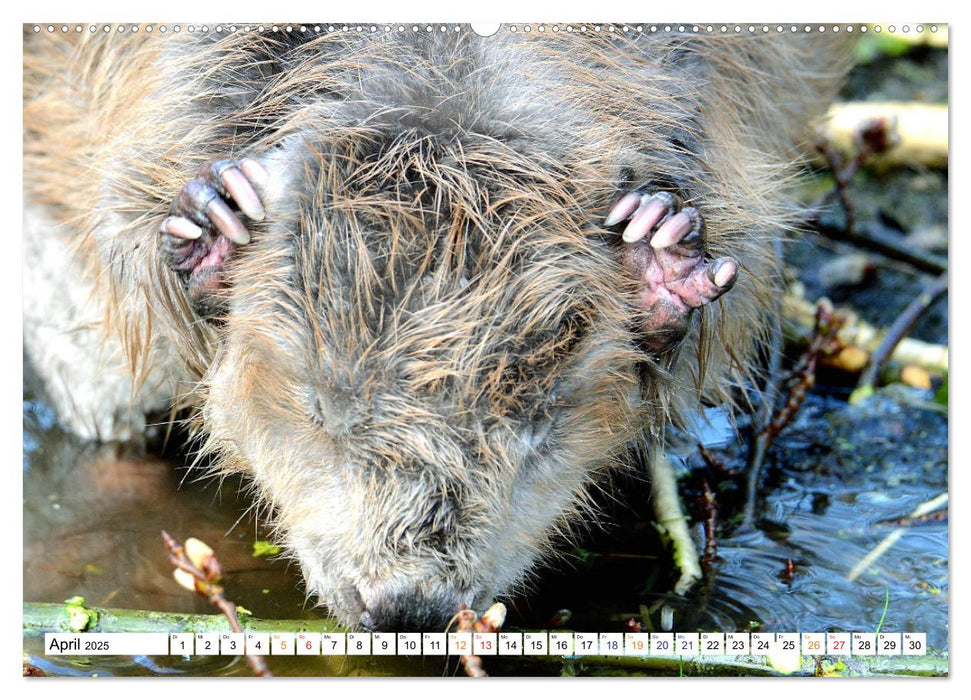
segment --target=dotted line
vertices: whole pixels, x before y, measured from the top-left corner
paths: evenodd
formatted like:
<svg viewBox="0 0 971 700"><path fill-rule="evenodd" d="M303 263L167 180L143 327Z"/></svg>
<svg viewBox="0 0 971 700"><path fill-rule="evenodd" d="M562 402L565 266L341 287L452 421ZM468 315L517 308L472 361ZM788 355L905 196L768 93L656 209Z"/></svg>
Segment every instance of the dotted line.
<svg viewBox="0 0 971 700"><path fill-rule="evenodd" d="M922 33L926 30L935 33L940 30L938 25L886 25L791 25L601 25L597 24L565 25L505 25L505 30L513 33L520 32L527 33L532 31L547 32L611 33L619 34L644 33L718 34L797 33L852 33L856 31L863 33L870 31L880 33L884 31L907 34L913 32Z"/></svg>
<svg viewBox="0 0 971 700"><path fill-rule="evenodd" d="M940 30L937 25L854 25L637 25L578 24L503 25L509 33L552 33L565 32L621 34L653 33L714 34L824 33L883 32L908 34L912 32L919 34L928 29L932 34ZM235 33L240 32L304 34L356 33L363 34L392 33L444 33L465 31L467 27L460 25L425 24L367 25L214 25L125 25L51 25L33 25L32 29L34 33L105 33L179 33L183 31L190 33Z"/></svg>
<svg viewBox="0 0 971 700"><path fill-rule="evenodd" d="M191 24L187 25L111 25L33 25L32 29L33 33L82 33L86 31L90 33L138 33L139 31L165 33L170 32L179 33L183 31L190 33L235 33L239 32L309 34L335 33L339 32L368 34L400 32L446 33L463 31L467 28L460 25L332 25L219 25L212 26Z"/></svg>

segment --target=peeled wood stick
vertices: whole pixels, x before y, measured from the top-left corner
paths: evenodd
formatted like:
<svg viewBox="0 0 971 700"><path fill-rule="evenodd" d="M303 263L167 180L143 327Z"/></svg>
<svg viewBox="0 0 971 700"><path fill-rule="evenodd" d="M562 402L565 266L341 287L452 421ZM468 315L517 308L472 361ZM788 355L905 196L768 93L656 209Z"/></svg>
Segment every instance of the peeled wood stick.
<svg viewBox="0 0 971 700"><path fill-rule="evenodd" d="M883 153L872 156L868 163L883 165L923 165L929 167L944 168L948 166L948 105L902 102L847 102L833 105L820 125L821 136L841 153L853 153L856 148L855 140L862 125L874 120L887 120L896 138L896 143Z"/></svg>
<svg viewBox="0 0 971 700"><path fill-rule="evenodd" d="M897 345L890 356L890 360L905 365L916 365L931 371L942 373L948 369L948 346L932 344L910 338L904 338ZM843 347L856 347L870 354L876 351L886 332L867 323L848 310L839 309L849 317L847 323L837 335ZM816 304L791 294L785 294L782 301L783 320L789 336L810 337L813 328L816 309Z"/></svg>
<svg viewBox="0 0 971 700"><path fill-rule="evenodd" d="M854 581L879 559L886 552L905 534L906 528L898 527L892 531L860 561L854 566L847 576L848 581ZM930 500L919 505L907 518L916 519L946 506L948 502L948 493L943 493Z"/></svg>
<svg viewBox="0 0 971 700"><path fill-rule="evenodd" d="M677 488L677 480L667 456L662 451L656 451L649 460L651 481L653 486L653 500L655 513L658 523L666 532L671 539L674 561L682 573L674 588L675 594L684 595L696 581L701 580L702 574L698 553L687 525L687 517L684 513Z"/></svg>

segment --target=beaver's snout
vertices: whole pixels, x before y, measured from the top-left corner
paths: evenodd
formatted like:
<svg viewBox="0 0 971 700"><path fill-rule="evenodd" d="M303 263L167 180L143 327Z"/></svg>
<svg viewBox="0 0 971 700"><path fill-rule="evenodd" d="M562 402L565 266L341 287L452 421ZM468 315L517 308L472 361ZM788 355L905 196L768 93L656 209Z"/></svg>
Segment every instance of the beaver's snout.
<svg viewBox="0 0 971 700"><path fill-rule="evenodd" d="M429 577L417 581L361 583L345 579L344 583L334 588L328 602L331 613L346 624L368 631L392 632L443 631L462 606L473 607L473 594L451 587L447 580L434 580Z"/></svg>
<svg viewBox="0 0 971 700"><path fill-rule="evenodd" d="M398 586L377 586L371 588L360 596L365 610L360 614L359 625L367 631L400 631L405 632L428 631L443 631L463 604L469 605L472 601L458 591L444 590L430 591L421 582L405 589Z"/></svg>

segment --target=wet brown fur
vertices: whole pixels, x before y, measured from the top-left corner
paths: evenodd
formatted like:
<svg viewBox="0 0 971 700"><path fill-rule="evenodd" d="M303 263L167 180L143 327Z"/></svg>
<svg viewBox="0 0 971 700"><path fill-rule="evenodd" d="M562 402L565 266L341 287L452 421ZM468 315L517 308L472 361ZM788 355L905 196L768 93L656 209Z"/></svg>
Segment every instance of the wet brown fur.
<svg viewBox="0 0 971 700"><path fill-rule="evenodd" d="M779 267L770 242L793 221L780 194L803 123L829 100L846 58L834 37L633 35L617 33L474 36L467 30L442 36L328 35L303 42L254 32L216 39L188 36L40 36L25 41L25 169L27 198L52 213L87 267L111 333L120 336L134 378L148 377L154 366L178 358L179 402L192 408L197 431L223 471L253 475L260 498L276 507L281 536L297 549L318 551L324 559L367 537L442 561L402 564L407 557L370 548L353 567L367 581L398 579L445 567L461 589L491 596L515 582L548 547L550 532L581 510L598 471L627 462L631 445L661 441L663 426L702 401L723 403L744 379L778 293ZM675 191L705 216L710 256L732 255L742 263L739 281L729 294L696 314L686 342L664 357L645 356L637 339L636 282L619 262L617 236L600 228L604 215L623 192L645 184ZM208 158L265 154L287 184L269 198L266 222L250 225L252 242L238 251L227 272L227 317L218 325L198 320L157 247L157 230L174 195ZM524 484L519 475L530 454L528 435L541 434L553 420L556 455L542 465L572 465ZM350 511L336 544L319 542L306 528L329 499ZM555 485L565 493L542 526L525 525L532 501L511 491ZM504 538L493 518L505 518L525 533L515 553L463 533L472 530ZM304 464L347 464L338 485L308 471ZM438 506L416 515L407 494L413 486L416 501L438 492ZM382 501L382 517L351 501L350 492ZM343 598L319 591L330 604L349 605Z"/></svg>

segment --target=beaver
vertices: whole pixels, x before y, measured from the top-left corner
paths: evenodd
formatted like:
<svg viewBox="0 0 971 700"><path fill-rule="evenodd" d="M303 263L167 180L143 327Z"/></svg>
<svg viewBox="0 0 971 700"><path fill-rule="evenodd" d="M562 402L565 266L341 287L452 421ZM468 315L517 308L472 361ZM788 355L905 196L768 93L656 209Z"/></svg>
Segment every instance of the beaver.
<svg viewBox="0 0 971 700"><path fill-rule="evenodd" d="M308 592L348 625L380 630L440 628L463 605L479 608L522 584L563 534L596 515L589 494L605 473L632 464L632 454L663 445L665 426L701 403L725 403L746 377L777 297L780 267L771 241L793 219L781 191L803 123L830 100L846 60L835 35L735 35L615 26L550 26L528 33L507 30L485 39L463 27L342 31L300 26L278 31L108 32L26 35L24 49L25 349L64 424L84 438L133 440L159 411L182 409L201 458L218 475L244 473L272 515L277 537L300 564Z"/></svg>

